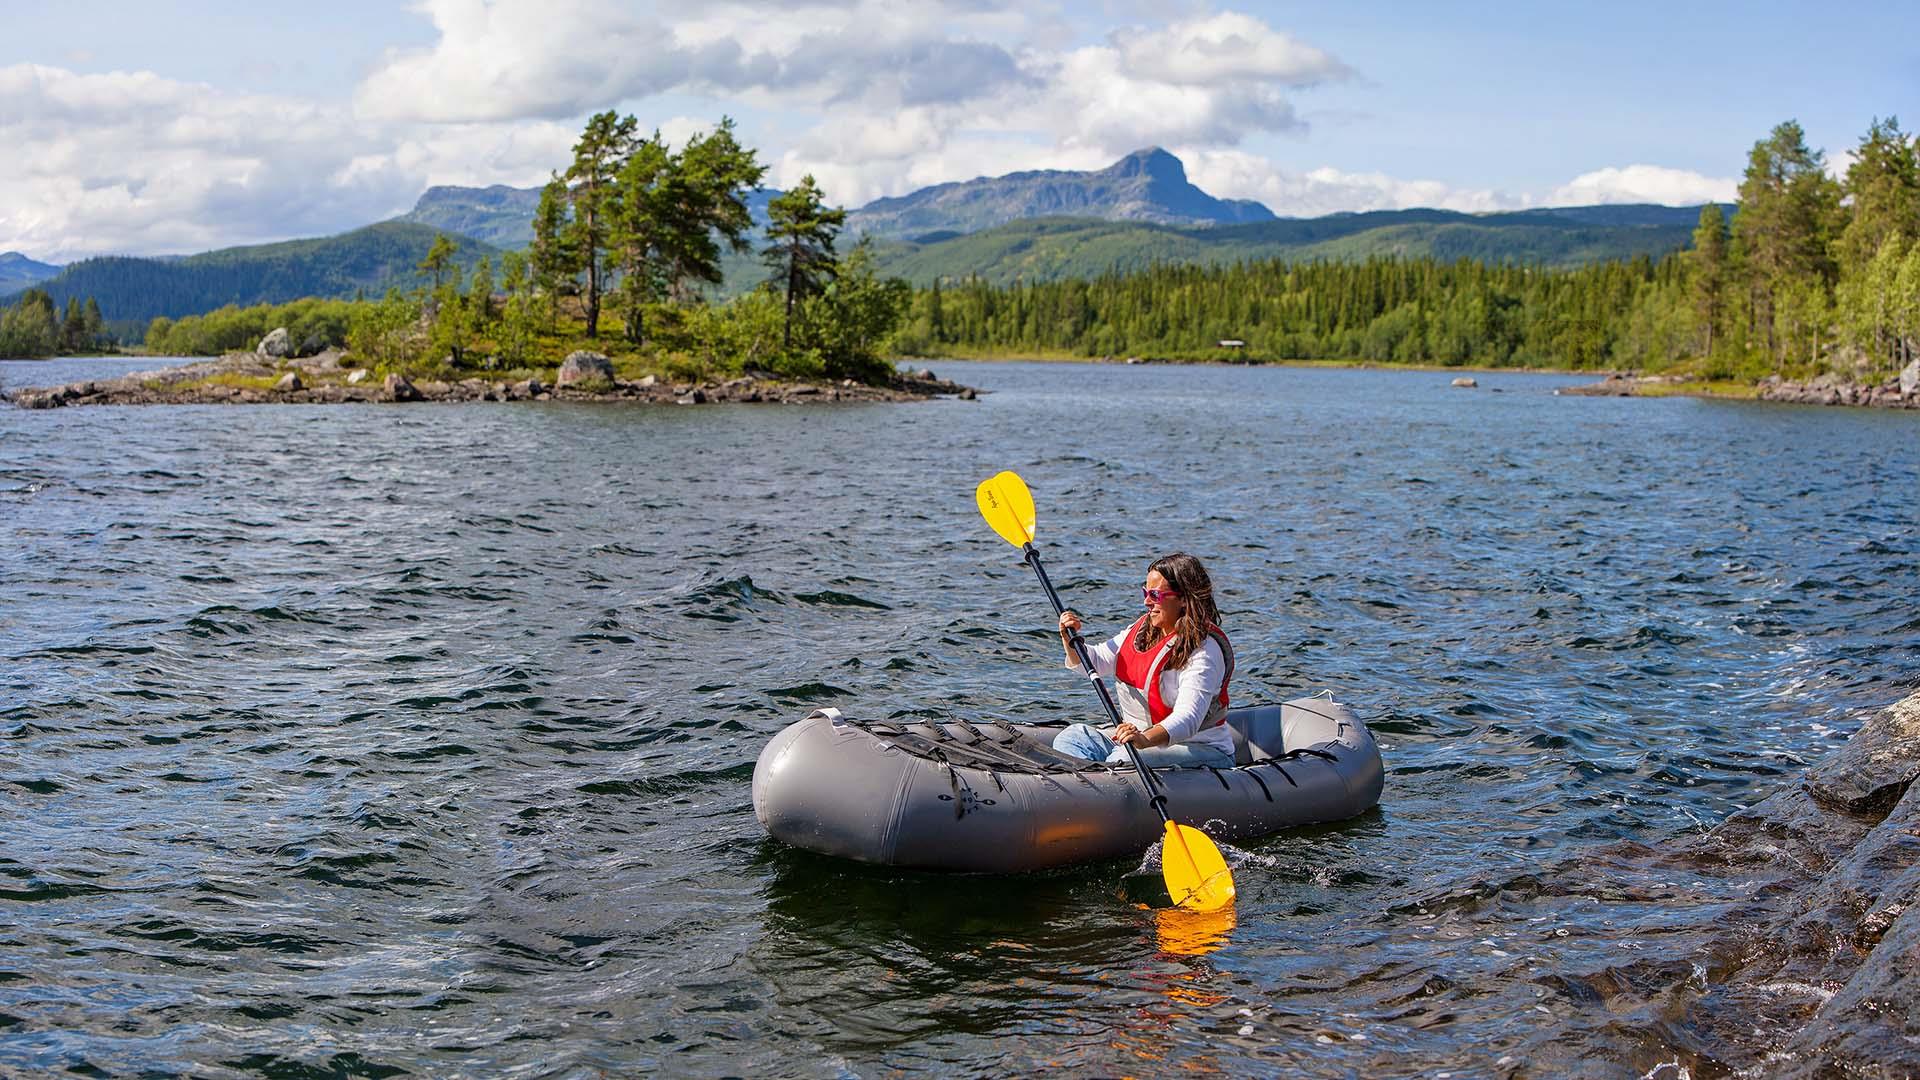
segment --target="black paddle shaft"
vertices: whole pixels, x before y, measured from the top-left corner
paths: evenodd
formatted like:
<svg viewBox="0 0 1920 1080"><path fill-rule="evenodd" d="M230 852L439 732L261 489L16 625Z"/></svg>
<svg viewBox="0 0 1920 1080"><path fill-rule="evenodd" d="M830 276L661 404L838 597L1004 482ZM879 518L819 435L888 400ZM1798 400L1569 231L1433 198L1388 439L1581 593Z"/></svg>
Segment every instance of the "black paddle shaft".
<svg viewBox="0 0 1920 1080"><path fill-rule="evenodd" d="M1113 723L1117 726L1124 722L1107 688L1096 672L1082 635L1076 631L1069 631L1069 642ZM1171 821L1165 809L1166 796L1132 744L1123 745L1149 793L1151 804L1164 821ZM1030 542L1023 545L1024 559L1034 572L1057 615L1065 614L1066 609L1045 571L1036 548Z"/></svg>

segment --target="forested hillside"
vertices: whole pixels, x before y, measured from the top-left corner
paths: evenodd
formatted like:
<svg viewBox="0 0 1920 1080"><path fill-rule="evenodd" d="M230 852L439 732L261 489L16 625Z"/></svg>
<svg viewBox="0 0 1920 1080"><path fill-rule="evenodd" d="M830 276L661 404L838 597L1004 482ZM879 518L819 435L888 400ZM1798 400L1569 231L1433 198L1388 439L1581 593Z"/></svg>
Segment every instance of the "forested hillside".
<svg viewBox="0 0 1920 1080"><path fill-rule="evenodd" d="M96 297L109 327L131 328L135 339L150 319L202 313L231 304L283 303L304 297L345 298L361 294L376 296L395 286L410 287L422 280L416 268L442 233L425 225L385 222L333 237L224 249L177 259L102 257L77 262L39 285L60 306L75 298ZM461 239L455 260L465 269L495 250L472 239Z"/></svg>
<svg viewBox="0 0 1920 1080"><path fill-rule="evenodd" d="M1351 260L1386 255L1569 267L1642 255L1659 256L1686 246L1699 207L1618 206L1573 208L1481 215L1426 209L1372 212L1204 228L1081 219L1042 219L1017 222L970 235L943 237L924 243L883 243L876 248L883 269L925 287L939 280L981 279L994 284L1033 283L1138 271L1170 264L1228 265L1242 261L1282 258L1290 261Z"/></svg>
<svg viewBox="0 0 1920 1080"><path fill-rule="evenodd" d="M1824 154L1809 148L1797 123L1784 123L1753 146L1731 223L1718 205L1699 208L1687 251L1554 270L1482 259L1377 254L1357 262L1269 259L1228 266L1168 266L1080 279L1000 285L982 276L919 291L899 345L914 353L1066 351L1088 356L1230 357L1253 360L1356 359L1392 362L1659 370L1681 366L1705 379L1834 373L1853 379L1879 379L1920 357L1920 148L1892 120L1874 122L1840 181L1826 173ZM1320 243L1352 242L1360 233Z"/></svg>

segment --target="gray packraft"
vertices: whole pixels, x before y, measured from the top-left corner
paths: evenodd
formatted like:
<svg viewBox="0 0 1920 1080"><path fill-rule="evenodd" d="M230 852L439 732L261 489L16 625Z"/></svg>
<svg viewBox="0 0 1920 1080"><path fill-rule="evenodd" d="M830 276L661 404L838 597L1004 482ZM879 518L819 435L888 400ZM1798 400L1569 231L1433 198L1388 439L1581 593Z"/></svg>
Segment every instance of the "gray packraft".
<svg viewBox="0 0 1920 1080"><path fill-rule="evenodd" d="M767 744L756 763L752 793L756 816L772 836L802 849L879 864L960 871L1015 872L1139 854L1161 836L1162 824L1132 766L1085 761L1050 749L1059 727L1001 723L864 721L824 708L789 726ZM1345 706L1324 698L1301 698L1281 704L1231 708L1226 715L1237 748L1234 768L1156 768L1173 820L1200 827L1220 840L1249 840L1293 826L1351 818L1377 805L1383 784L1383 766L1371 733Z"/></svg>

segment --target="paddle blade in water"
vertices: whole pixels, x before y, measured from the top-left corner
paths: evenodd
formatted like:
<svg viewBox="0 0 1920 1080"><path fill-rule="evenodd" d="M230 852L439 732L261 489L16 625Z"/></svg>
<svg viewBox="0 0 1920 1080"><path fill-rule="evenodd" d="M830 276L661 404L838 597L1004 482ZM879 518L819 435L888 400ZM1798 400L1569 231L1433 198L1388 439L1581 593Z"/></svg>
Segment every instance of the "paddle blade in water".
<svg viewBox="0 0 1920 1080"><path fill-rule="evenodd" d="M1198 829L1168 821L1161 856L1164 881L1176 906L1195 911L1215 911L1233 904L1236 893L1234 883L1224 858L1213 841Z"/></svg>
<svg viewBox="0 0 1920 1080"><path fill-rule="evenodd" d="M1034 539L1036 522L1035 507L1031 494L1021 477L1012 471L1004 471L980 483L975 494L980 513L999 536L1016 546L1024 546Z"/></svg>

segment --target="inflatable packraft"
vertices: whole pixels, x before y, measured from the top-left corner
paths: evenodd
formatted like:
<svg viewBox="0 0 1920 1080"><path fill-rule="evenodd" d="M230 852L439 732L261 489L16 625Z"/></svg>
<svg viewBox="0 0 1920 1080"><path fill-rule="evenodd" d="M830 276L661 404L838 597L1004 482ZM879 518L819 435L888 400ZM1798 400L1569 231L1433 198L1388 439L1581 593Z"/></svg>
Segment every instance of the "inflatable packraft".
<svg viewBox="0 0 1920 1080"><path fill-rule="evenodd" d="M883 865L972 872L1017 872L1140 854L1159 838L1164 827L1132 765L1089 761L1054 751L1050 742L1062 727L1003 723L861 721L836 709L820 709L786 728L765 746L754 769L752 793L756 816L773 837L802 849ZM1236 749L1236 766L1155 768L1171 817L1227 841L1255 839L1292 826L1351 818L1377 805L1383 784L1383 766L1371 732L1344 705L1320 697L1227 710Z"/></svg>

